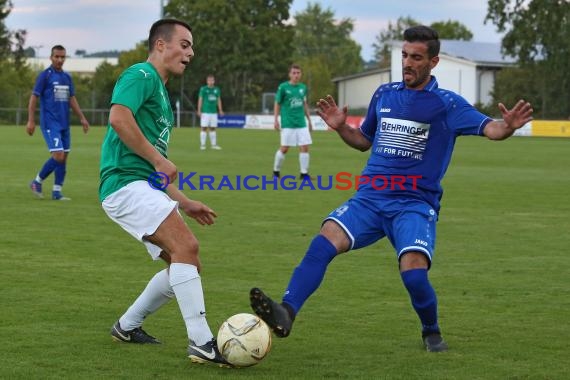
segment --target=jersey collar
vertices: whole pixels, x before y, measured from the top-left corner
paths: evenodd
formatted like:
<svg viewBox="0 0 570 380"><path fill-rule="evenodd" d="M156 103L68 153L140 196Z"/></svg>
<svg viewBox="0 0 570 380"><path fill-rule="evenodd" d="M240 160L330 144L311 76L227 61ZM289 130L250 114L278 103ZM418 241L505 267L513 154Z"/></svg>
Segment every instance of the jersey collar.
<svg viewBox="0 0 570 380"><path fill-rule="evenodd" d="M431 75L431 78L427 85L423 88L424 91L428 91L431 92L437 89L438 88L438 84L436 79L435 76ZM402 90L406 88L405 85L404 81L400 82L397 88L397 90Z"/></svg>

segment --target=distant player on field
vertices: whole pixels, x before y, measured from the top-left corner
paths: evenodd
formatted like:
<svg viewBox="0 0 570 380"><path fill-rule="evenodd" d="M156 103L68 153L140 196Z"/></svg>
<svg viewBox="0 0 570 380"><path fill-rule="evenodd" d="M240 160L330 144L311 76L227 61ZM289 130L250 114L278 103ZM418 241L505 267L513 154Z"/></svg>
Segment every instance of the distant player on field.
<svg viewBox="0 0 570 380"><path fill-rule="evenodd" d="M274 112L274 128L280 132L280 146L275 155L273 173L275 177L280 177L280 170L285 159L285 155L291 146L299 146L300 179L310 177L308 173L309 167L309 147L312 143L311 135L312 129L312 124L309 109L307 102L307 86L300 82L302 74L300 66L294 64L289 67L289 80L280 84L275 95ZM305 117L308 121L308 128L306 123ZM278 120L281 116L281 122Z"/></svg>
<svg viewBox="0 0 570 380"><path fill-rule="evenodd" d="M216 216L214 211L199 201L189 199L171 183L177 177L177 167L166 157L174 118L165 84L171 75L181 75L194 56L193 37L190 26L184 22L172 19L162 19L152 24L148 39L149 55L146 62L135 64L124 71L118 79L112 94L108 129L103 142L101 155L99 196L104 210L110 218L139 241L143 243L154 260L162 259L168 266L154 276L136 300L111 328L111 335L116 340L129 343L160 343L157 339L145 332L141 327L145 318L175 297L185 323L189 340L188 355L192 361L228 365L217 349L216 341L207 323L205 305L200 275L199 243L179 212L178 208L202 225L212 225Z"/></svg>
<svg viewBox="0 0 570 380"><path fill-rule="evenodd" d="M211 74L207 76L207 85L201 87L199 91L198 106L198 115L200 118L201 133L200 131L200 149L205 151L207 138L209 135L211 148L215 150L219 150L222 148L217 143L217 135L216 130L218 126L218 111L221 117L224 115L221 98L221 91L219 87L215 85L215 76Z"/></svg>
<svg viewBox="0 0 570 380"><path fill-rule="evenodd" d="M62 188L66 174L67 157L70 151L71 142L69 112L70 107L80 119L85 134L89 130L89 124L76 100L74 86L71 76L62 69L66 58L66 49L60 45L52 46L50 58L52 65L38 75L28 105L28 120L26 130L29 135L33 135L36 127L35 115L38 98L40 99L40 127L51 156L44 164L34 180L29 184L34 195L39 198L43 198L42 187L43 182L53 171L55 176L52 194L52 200L69 200L71 199L62 195Z"/></svg>
<svg viewBox="0 0 570 380"><path fill-rule="evenodd" d="M370 156L362 174L370 181L360 186L356 194L326 217L318 235L313 240L300 264L295 268L281 303L274 302L257 287L250 290L251 307L273 330L278 337L289 336L295 318L305 302L319 287L329 263L339 254L368 246L385 237L389 239L396 251L401 278L421 323L423 344L428 352L444 352L449 348L441 335L438 319L436 294L428 279L428 272L432 263L436 238L436 227L442 194L441 181L449 165L456 137L464 135L481 135L493 140L504 140L532 119L532 109L529 103L521 100L509 111L501 102L499 106L503 120L494 120L478 111L459 95L439 88L435 77L431 76L431 70L438 64L440 44L437 32L429 27L417 26L405 30L402 51L403 81L381 85L373 95L363 124L357 130L346 125L347 107L340 109L330 95L318 102L318 113L328 125L337 132L345 143L360 151L371 150ZM383 179L376 183L372 180L374 176L393 180L391 186L383 188ZM401 180L414 176L417 180L416 187Z"/></svg>

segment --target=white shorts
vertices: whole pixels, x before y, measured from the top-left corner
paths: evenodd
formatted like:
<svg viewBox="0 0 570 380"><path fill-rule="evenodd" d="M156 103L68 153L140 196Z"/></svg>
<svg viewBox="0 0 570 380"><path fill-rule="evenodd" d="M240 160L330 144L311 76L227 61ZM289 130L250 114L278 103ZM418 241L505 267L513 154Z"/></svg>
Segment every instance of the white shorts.
<svg viewBox="0 0 570 380"><path fill-rule="evenodd" d="M102 206L107 215L137 240L143 243L154 260L158 260L163 248L146 241L144 238L155 233L158 228L171 212L178 207L178 203L170 198L165 192L151 188L147 181L140 180L133 182L111 194L102 202Z"/></svg>
<svg viewBox="0 0 570 380"><path fill-rule="evenodd" d="M296 146L311 145L312 143L311 135L307 126L303 128L281 128L281 132L280 139L281 146Z"/></svg>
<svg viewBox="0 0 570 380"><path fill-rule="evenodd" d="M218 125L218 114L214 113L203 113L201 114L200 125L202 127L209 127L216 128Z"/></svg>

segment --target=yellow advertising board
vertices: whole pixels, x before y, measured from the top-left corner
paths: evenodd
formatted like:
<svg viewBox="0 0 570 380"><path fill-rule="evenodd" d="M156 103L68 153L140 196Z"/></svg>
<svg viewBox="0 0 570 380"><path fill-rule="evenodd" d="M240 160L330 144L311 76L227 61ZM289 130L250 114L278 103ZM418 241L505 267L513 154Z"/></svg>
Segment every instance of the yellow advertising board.
<svg viewBox="0 0 570 380"><path fill-rule="evenodd" d="M557 137L570 137L570 120L533 120L531 123L532 136Z"/></svg>

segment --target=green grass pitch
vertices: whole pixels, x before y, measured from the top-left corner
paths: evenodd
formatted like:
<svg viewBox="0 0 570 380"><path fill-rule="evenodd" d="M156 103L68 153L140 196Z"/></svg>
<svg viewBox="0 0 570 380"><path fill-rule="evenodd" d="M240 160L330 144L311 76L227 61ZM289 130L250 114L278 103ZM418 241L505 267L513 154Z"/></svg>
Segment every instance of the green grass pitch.
<svg viewBox="0 0 570 380"><path fill-rule="evenodd" d="M85 136L77 126L72 129L73 142L64 192L72 201L35 200L27 186L48 155L39 131L33 138L26 135L23 127L0 127L1 206L0 265L1 344L0 379L313 379L318 378L391 379L565 379L570 372L570 286L569 243L570 221L570 139L514 138L500 143L473 137L459 138L446 178L431 280L439 296L440 322L451 351L442 355L423 352L418 321L399 277L395 255L387 241L339 257L331 264L321 288L311 297L297 319L291 336L283 340L275 338L271 354L259 365L248 369L230 370L191 364L186 357L187 336L177 305L173 301L146 320L144 328L165 343L159 346L139 346L114 343L108 330L163 264L151 261L144 248L105 216L97 199L99 154L104 128L94 128ZM220 214L215 225L204 228L188 220L201 243L202 277L210 326L214 332L225 318L240 312L249 312L248 290L257 285L278 299L325 215L350 196L352 191L225 190L184 191L191 197L205 202ZM170 157L182 172L216 176L270 175L279 136L273 131L220 129L217 136L223 151L199 150L198 128L176 129L171 138ZM316 132L311 150L311 174L329 176L341 171L358 174L369 156L346 147L334 133ZM287 156L282 174L298 175L298 153L293 148ZM44 184L44 193L51 189L52 176Z"/></svg>

